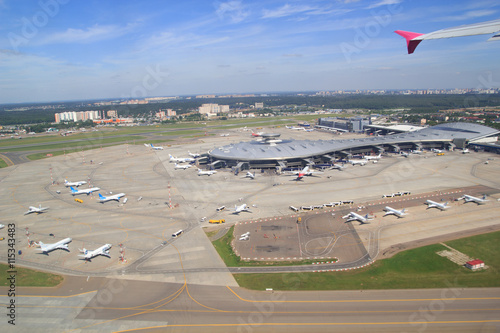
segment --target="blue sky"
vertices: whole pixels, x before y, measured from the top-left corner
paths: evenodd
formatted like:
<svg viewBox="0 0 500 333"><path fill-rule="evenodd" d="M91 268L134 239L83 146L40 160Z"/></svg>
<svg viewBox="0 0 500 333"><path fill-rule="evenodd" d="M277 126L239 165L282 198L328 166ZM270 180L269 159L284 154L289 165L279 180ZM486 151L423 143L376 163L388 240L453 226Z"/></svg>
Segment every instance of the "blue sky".
<svg viewBox="0 0 500 333"><path fill-rule="evenodd" d="M424 41L411 56L407 54L405 40L392 31L403 30L425 33L444 28L496 19L500 18L500 3L496 0L463 1L355 0L264 1L254 0L207 1L203 0L165 1L111 1L46 0L36 1L0 0L0 103L34 102L109 98L257 92L376 89L500 87L500 42L486 42L488 35Z"/></svg>

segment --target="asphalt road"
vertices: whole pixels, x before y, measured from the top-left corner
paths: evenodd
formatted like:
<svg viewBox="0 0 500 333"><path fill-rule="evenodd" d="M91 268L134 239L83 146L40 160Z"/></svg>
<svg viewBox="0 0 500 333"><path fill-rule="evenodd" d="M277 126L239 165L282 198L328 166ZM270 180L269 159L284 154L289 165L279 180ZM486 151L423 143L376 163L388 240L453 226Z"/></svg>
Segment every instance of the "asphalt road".
<svg viewBox="0 0 500 333"><path fill-rule="evenodd" d="M15 332L26 332L34 330L38 332L66 332L74 330L85 332L137 331L146 332L180 331L199 332L302 332L306 331L323 332L341 331L358 332L497 332L500 328L500 288L480 289L463 289L450 280L448 289L415 290L285 292L257 292L235 287L211 286L135 281L117 279L68 277L60 288L18 288L16 300L18 315ZM6 288L0 288L0 302L5 306L10 299L6 296ZM6 319L2 319L0 328L7 327ZM45 310L50 303L50 311Z"/></svg>

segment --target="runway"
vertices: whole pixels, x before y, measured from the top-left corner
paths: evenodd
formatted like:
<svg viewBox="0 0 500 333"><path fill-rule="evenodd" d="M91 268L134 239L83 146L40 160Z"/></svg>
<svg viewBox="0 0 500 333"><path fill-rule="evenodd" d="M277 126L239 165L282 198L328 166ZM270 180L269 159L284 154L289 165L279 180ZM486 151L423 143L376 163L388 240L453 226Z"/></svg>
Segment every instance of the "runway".
<svg viewBox="0 0 500 333"><path fill-rule="evenodd" d="M19 288L16 300L18 315L15 332L66 332L75 330L84 332L111 331L156 332L170 331L209 332L302 332L306 331L323 332L341 331L358 332L416 332L471 331L492 332L500 330L500 288L480 289L463 289L453 281L448 281L449 288L425 290L340 291L290 292L256 292L236 287L214 286L153 282L144 282L120 279L69 277L60 288ZM6 288L2 288L0 298L2 305L7 305ZM0 327L7 327L5 318Z"/></svg>

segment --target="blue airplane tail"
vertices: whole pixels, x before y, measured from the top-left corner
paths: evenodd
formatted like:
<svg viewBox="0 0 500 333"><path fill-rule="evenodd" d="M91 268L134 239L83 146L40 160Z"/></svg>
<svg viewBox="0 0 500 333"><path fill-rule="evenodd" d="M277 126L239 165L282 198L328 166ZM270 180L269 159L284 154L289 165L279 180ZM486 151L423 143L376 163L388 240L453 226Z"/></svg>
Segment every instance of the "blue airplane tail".
<svg viewBox="0 0 500 333"><path fill-rule="evenodd" d="M77 192L77 190L75 190L71 185L70 188L73 193Z"/></svg>
<svg viewBox="0 0 500 333"><path fill-rule="evenodd" d="M105 197L101 194L100 193L98 194L100 199L105 199Z"/></svg>

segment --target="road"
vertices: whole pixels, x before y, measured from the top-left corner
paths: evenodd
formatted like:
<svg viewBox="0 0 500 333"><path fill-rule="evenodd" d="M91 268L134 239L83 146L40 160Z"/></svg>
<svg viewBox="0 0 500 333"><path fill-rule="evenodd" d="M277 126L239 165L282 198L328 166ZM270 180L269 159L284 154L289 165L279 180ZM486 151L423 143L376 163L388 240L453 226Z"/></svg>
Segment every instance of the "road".
<svg viewBox="0 0 500 333"><path fill-rule="evenodd" d="M136 281L118 279L67 277L63 285L55 290L44 288L17 288L16 308L19 314L16 324L16 332L66 332L74 330L96 332L124 331L151 332L176 331L203 332L302 332L306 331L323 332L341 331L358 332L415 332L472 331L491 332L500 330L500 288L480 289L463 289L450 280L448 289L413 290L351 291L277 292L255 292L236 287L212 286ZM2 306L7 304L6 288L0 288ZM6 319L2 320L0 327L6 327ZM45 310L50 303L50 311Z"/></svg>

